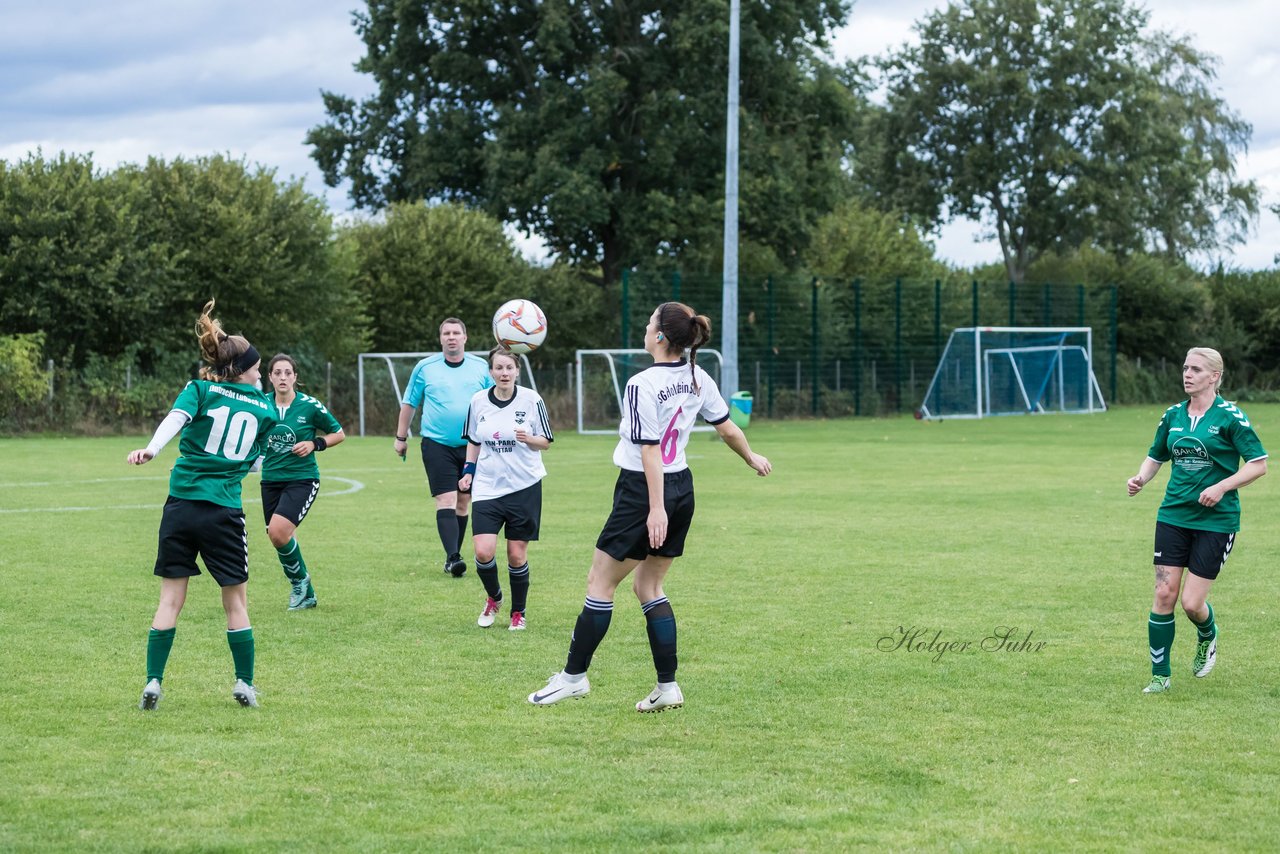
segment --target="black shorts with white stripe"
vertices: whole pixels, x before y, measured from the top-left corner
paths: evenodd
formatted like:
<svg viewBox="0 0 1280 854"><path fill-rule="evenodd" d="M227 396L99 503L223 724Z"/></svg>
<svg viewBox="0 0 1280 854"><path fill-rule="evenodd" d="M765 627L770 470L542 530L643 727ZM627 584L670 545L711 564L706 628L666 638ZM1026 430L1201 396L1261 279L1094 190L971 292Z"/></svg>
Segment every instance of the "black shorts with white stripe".
<svg viewBox="0 0 1280 854"><path fill-rule="evenodd" d="M232 508L205 501L185 499L169 496L164 509L159 531L159 542L154 574L163 578L183 578L202 574L195 559L201 557L210 574L222 588L248 582L248 555L243 508Z"/></svg>
<svg viewBox="0 0 1280 854"><path fill-rule="evenodd" d="M261 491L265 524L269 525L273 515L279 515L298 525L304 520L318 494L321 483L317 480L298 480L296 481L264 481L261 485Z"/></svg>
<svg viewBox="0 0 1280 854"><path fill-rule="evenodd" d="M1174 567L1185 567L1194 575L1210 580L1216 579L1223 568L1234 544L1236 534L1187 528L1157 521L1156 527L1153 564Z"/></svg>

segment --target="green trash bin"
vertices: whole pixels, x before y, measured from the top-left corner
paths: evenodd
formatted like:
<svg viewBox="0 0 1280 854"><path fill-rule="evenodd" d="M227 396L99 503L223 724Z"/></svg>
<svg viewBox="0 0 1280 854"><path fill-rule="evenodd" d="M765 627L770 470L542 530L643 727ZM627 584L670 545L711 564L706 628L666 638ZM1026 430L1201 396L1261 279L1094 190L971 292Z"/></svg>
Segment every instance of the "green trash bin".
<svg viewBox="0 0 1280 854"><path fill-rule="evenodd" d="M729 412L730 420L742 429L746 429L749 425L753 402L752 396L750 392L739 391L732 394L729 403L730 408Z"/></svg>

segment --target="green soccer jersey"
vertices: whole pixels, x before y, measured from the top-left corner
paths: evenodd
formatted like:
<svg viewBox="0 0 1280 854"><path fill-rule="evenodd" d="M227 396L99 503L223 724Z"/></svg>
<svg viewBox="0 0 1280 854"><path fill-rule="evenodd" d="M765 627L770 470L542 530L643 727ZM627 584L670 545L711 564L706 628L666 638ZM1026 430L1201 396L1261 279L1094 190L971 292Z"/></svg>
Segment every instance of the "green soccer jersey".
<svg viewBox="0 0 1280 854"><path fill-rule="evenodd" d="M319 480L319 472L314 453L301 458L291 452L294 445L302 441L312 441L318 432L325 434L336 433L342 429L338 421L318 399L298 391L293 401L286 407L274 405L278 420L269 433L263 450L265 455L262 471L262 480L275 482L301 480Z"/></svg>
<svg viewBox="0 0 1280 854"><path fill-rule="evenodd" d="M265 394L254 386L234 383L193 380L187 384L174 403L173 409L186 413L191 419L182 431L179 446L179 456L171 472L170 493L173 497L206 501L232 508L241 508L241 482L258 458L263 441L275 421L274 410Z"/></svg>
<svg viewBox="0 0 1280 854"><path fill-rule="evenodd" d="M1215 507L1199 505L1199 496L1203 490L1233 475L1239 468L1240 460L1253 461L1268 456L1246 414L1235 405L1218 396L1203 416L1192 416L1188 411L1188 400L1169 407L1161 418L1148 457L1162 463L1172 461L1170 477L1157 519L1168 524L1198 530L1233 533L1240 529L1240 504L1237 490L1228 491Z"/></svg>

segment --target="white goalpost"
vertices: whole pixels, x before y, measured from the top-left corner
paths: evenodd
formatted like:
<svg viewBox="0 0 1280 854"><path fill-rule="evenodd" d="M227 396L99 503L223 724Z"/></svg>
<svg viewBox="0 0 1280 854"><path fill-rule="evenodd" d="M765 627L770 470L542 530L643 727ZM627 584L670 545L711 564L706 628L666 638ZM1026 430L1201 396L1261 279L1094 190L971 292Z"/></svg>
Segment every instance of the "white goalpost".
<svg viewBox="0 0 1280 854"><path fill-rule="evenodd" d="M631 377L653 364L652 357L644 349L588 349L575 351L576 378L575 391L578 433L598 435L616 434L622 410L622 402L626 384ZM719 385L724 359L717 349L703 348L698 350L698 363ZM711 426L700 424L692 429L696 431L712 430Z"/></svg>
<svg viewBox="0 0 1280 854"><path fill-rule="evenodd" d="M398 413L402 396L402 382L407 382L414 366L422 359L439 353L439 351L420 352L358 353L359 436L366 435L366 361L374 363L380 362L384 364L387 372L384 379L380 371L374 370L376 377L370 376L370 384L377 387L370 390L392 405ZM518 382L537 391L536 381L527 355L520 354L522 371ZM487 361L489 350L467 352Z"/></svg>
<svg viewBox="0 0 1280 854"><path fill-rule="evenodd" d="M997 415L1059 413L1093 413L1106 409L1093 367L1092 329L1088 327L959 327L952 332L917 416L932 419L955 418L979 418Z"/></svg>

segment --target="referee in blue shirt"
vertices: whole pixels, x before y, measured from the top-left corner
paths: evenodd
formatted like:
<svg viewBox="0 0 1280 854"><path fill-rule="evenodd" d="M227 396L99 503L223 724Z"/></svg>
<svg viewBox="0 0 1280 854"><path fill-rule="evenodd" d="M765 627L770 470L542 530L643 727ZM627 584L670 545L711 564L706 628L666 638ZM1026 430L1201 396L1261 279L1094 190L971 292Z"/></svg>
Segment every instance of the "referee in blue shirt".
<svg viewBox="0 0 1280 854"><path fill-rule="evenodd" d="M416 409L423 408L420 424L422 459L435 505L438 532L445 555L444 572L460 578L467 569L460 553L467 526L470 495L457 491L466 457L465 423L471 399L476 392L494 386L485 359L465 353L467 338L465 323L452 316L441 323L439 330L442 352L423 359L415 366L404 393L393 446L396 454L402 457L406 455L409 429Z"/></svg>

